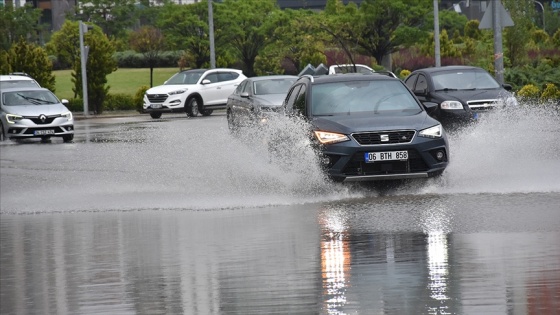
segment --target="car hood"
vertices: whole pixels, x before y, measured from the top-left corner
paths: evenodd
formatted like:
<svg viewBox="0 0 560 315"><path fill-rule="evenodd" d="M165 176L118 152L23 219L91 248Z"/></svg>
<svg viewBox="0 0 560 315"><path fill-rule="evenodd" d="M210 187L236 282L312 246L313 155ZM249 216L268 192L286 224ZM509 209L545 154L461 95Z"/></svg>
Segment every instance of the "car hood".
<svg viewBox="0 0 560 315"><path fill-rule="evenodd" d="M146 91L146 94L167 94L167 93L183 89L186 89L193 86L191 85L159 85L161 86L156 86L151 88Z"/></svg>
<svg viewBox="0 0 560 315"><path fill-rule="evenodd" d="M432 93L443 100L455 100L464 102L478 100L488 100L504 98L513 96L512 94L504 89L493 89L489 90L469 90L447 91L439 91Z"/></svg>
<svg viewBox="0 0 560 315"><path fill-rule="evenodd" d="M284 94L270 94L266 95L262 95L254 96L253 99L256 102L254 103L260 106L281 106L284 100L286 95Z"/></svg>
<svg viewBox="0 0 560 315"><path fill-rule="evenodd" d="M379 131L398 130L411 130L409 129L421 130L438 124L438 122L426 114L427 113L423 111L418 113L404 116L368 115L343 115L323 117L316 117L312 120L312 124L318 129L327 131L338 132L346 134L357 132Z"/></svg>
<svg viewBox="0 0 560 315"><path fill-rule="evenodd" d="M2 106L2 110L7 113L19 115L24 116L38 116L42 114L47 115L47 116L61 114L69 111L65 105L60 103L56 104L52 104L32 105L6 106Z"/></svg>

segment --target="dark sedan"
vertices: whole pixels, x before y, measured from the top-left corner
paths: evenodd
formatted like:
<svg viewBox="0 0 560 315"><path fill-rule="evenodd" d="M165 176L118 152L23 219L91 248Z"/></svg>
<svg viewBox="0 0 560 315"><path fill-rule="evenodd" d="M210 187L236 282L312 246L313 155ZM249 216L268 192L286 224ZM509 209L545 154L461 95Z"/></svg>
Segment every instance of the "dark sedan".
<svg viewBox="0 0 560 315"><path fill-rule="evenodd" d="M481 68L469 66L446 66L422 69L414 71L405 79L405 83L415 94L422 103L428 108L430 115L442 123L446 128L450 128L468 123L478 119L483 115L488 114L492 109L509 105L517 106L517 101L511 92L512 87L507 84L500 85L488 72Z"/></svg>
<svg viewBox="0 0 560 315"><path fill-rule="evenodd" d="M395 78L380 74L347 74L343 75L314 76L304 75L291 88L285 101L285 112L289 115L303 117L311 123L313 140L324 157L322 160L329 177L336 181L367 181L424 178L441 175L448 164L449 150L445 132L440 123L428 115L424 108L403 82Z"/></svg>
<svg viewBox="0 0 560 315"><path fill-rule="evenodd" d="M299 78L295 76L285 75L271 75L269 76L253 77L245 79L228 98L226 108L228 125L231 132L237 131L241 127L255 126L262 120L266 120L268 113L277 111L281 107L289 87Z"/></svg>

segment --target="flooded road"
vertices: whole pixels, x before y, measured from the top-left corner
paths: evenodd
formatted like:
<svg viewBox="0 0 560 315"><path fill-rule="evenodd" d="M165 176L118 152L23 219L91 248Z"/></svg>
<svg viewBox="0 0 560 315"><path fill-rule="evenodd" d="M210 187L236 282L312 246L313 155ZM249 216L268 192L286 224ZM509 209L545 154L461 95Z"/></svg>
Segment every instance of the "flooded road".
<svg viewBox="0 0 560 315"><path fill-rule="evenodd" d="M450 137L451 162L442 179L382 190L365 186L334 184L324 179L311 154L300 148L291 156L303 157L297 162L271 163L262 140L258 135L236 138L229 134L224 113L190 119L176 114L155 121L147 116L76 121L77 134L74 143L7 142L0 145L0 314L546 314L560 314L560 166L559 117L540 112L533 112L501 113L485 118L475 127Z"/></svg>

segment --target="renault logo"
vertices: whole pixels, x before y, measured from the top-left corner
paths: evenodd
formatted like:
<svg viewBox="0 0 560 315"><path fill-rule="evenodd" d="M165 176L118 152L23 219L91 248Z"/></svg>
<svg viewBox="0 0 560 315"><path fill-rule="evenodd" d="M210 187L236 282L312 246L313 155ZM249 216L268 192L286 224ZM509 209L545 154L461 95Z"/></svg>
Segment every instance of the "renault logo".
<svg viewBox="0 0 560 315"><path fill-rule="evenodd" d="M42 113L39 117L39 119L42 123L46 123L45 122L47 119L47 117L43 114Z"/></svg>
<svg viewBox="0 0 560 315"><path fill-rule="evenodd" d="M385 134L381 134L380 137L381 142L388 142L389 140L389 135Z"/></svg>

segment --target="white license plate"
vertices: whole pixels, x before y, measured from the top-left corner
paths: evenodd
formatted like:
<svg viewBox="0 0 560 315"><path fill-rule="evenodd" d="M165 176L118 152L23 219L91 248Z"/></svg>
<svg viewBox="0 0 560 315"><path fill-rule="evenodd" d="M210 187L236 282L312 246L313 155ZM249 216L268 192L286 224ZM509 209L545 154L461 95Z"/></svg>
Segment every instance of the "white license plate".
<svg viewBox="0 0 560 315"><path fill-rule="evenodd" d="M55 134L54 130L46 129L48 130L36 130L34 131L34 135L50 135Z"/></svg>
<svg viewBox="0 0 560 315"><path fill-rule="evenodd" d="M151 104L151 108L153 109L157 109L162 108L162 104Z"/></svg>
<svg viewBox="0 0 560 315"><path fill-rule="evenodd" d="M403 161L408 160L408 151L390 151L386 152L367 152L364 154L366 163L371 163L384 161L399 160Z"/></svg>

